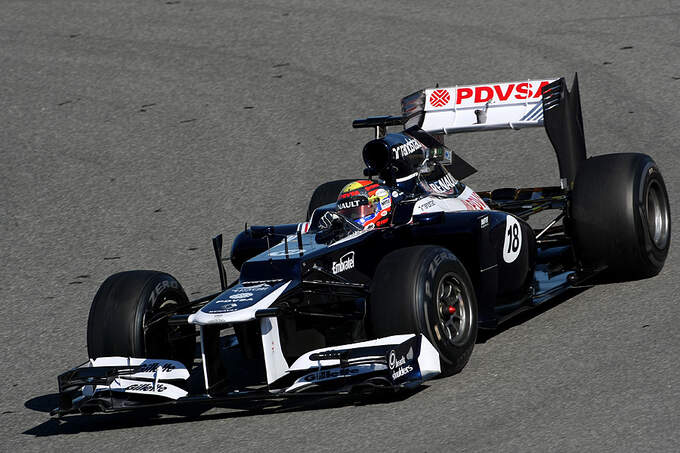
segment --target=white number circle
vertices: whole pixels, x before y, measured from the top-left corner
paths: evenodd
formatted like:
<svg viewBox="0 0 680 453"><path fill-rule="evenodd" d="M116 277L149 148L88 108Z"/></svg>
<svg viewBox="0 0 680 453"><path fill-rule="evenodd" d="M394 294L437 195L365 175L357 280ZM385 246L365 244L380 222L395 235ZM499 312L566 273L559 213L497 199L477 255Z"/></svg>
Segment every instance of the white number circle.
<svg viewBox="0 0 680 453"><path fill-rule="evenodd" d="M503 258L506 263L511 263L516 260L520 253L522 245L522 233L520 224L513 216L509 215L506 218L505 239L503 249Z"/></svg>

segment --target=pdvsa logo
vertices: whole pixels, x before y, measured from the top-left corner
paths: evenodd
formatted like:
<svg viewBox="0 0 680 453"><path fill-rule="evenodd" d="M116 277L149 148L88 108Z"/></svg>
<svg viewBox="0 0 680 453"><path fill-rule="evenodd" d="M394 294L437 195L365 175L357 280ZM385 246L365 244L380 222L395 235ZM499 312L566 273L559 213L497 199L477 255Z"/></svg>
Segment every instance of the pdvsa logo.
<svg viewBox="0 0 680 453"><path fill-rule="evenodd" d="M338 274L347 270L353 269L355 266L355 251L350 251L341 257L338 262L333 261L332 266L332 270L333 274Z"/></svg>
<svg viewBox="0 0 680 453"><path fill-rule="evenodd" d="M477 105L477 104L510 102L534 100L541 98L543 88L552 82L549 80L530 80L532 81L469 86L459 86L455 88L433 90L429 95L429 104L434 108Z"/></svg>

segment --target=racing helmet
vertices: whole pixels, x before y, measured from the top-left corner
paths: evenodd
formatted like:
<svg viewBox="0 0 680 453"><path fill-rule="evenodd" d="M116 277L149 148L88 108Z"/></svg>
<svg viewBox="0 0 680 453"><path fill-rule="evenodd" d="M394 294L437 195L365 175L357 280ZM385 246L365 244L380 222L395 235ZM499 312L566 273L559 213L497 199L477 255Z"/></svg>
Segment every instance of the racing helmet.
<svg viewBox="0 0 680 453"><path fill-rule="evenodd" d="M390 220L392 200L388 188L370 180L359 180L348 184L341 191L337 201L336 208L337 212L349 220L354 222L364 229L388 226Z"/></svg>

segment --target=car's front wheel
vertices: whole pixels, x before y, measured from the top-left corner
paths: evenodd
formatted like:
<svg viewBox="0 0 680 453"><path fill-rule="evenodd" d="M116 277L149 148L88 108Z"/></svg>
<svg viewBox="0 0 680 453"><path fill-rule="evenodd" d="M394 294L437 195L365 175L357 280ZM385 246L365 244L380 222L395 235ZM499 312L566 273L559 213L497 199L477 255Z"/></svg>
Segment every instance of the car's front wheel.
<svg viewBox="0 0 680 453"><path fill-rule="evenodd" d="M385 256L378 266L371 288L369 311L370 326L374 337L380 337L408 333L424 334L439 352L442 375L450 375L460 372L468 361L473 350L477 334L477 306L475 292L470 278L464 266L453 253L444 248L436 246L415 246L397 250Z"/></svg>
<svg viewBox="0 0 680 453"><path fill-rule="evenodd" d="M87 331L87 342L89 358L119 356L141 358L160 358L180 361L190 368L193 362L196 343L195 327L191 325L177 327L169 326L168 317L174 314L187 312L189 302L186 294L177 280L170 275L162 272L142 270L136 270L114 274L104 281L95 296L90 309Z"/></svg>

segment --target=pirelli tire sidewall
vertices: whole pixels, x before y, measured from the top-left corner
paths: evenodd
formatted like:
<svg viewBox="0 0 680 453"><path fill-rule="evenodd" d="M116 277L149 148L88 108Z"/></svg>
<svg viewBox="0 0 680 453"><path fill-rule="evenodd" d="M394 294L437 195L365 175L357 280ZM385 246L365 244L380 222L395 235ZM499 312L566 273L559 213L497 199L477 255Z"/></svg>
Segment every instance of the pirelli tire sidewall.
<svg viewBox="0 0 680 453"><path fill-rule="evenodd" d="M425 334L439 352L442 371L442 375L447 376L460 372L469 360L476 340L477 332L477 308L475 292L470 278L463 265L453 253L443 248L432 248L429 254L425 254L415 281L417 285L415 289L416 302L413 307L416 311L418 319L419 331ZM464 338L460 339L458 345L451 344L437 327L438 323L436 293L443 276L453 274L462 284L463 296L466 302L466 313L468 325L464 332Z"/></svg>
<svg viewBox="0 0 680 453"><path fill-rule="evenodd" d="M436 246L415 246L397 250L385 256L377 268L372 286L369 307L369 318L372 334L377 337L408 333L424 334L438 351L443 376L452 375L462 370L470 358L477 337L477 304L474 288L466 269L453 253L444 248ZM438 318L438 302L435 293L445 275L460 282L465 304L467 328L464 335L453 344L443 336L441 328L437 332Z"/></svg>
<svg viewBox="0 0 680 453"><path fill-rule="evenodd" d="M104 281L95 296L89 312L87 334L88 353L90 358L109 356L118 356L144 358L163 358L181 361L190 368L193 361L196 340L190 336L195 330L194 326L175 328L168 327L167 318L149 327L150 320L159 313L177 314L183 312L177 308L188 305L188 298L182 287L176 279L167 273L145 270L136 270L114 274ZM171 340L172 336L184 338L176 341Z"/></svg>
<svg viewBox="0 0 680 453"><path fill-rule="evenodd" d="M576 177L571 195L570 227L578 260L584 268L607 267L601 277L607 281L633 280L654 276L662 270L670 245L671 225L670 208L667 191L661 172L650 156L638 153L600 155L589 158L582 164Z"/></svg>

